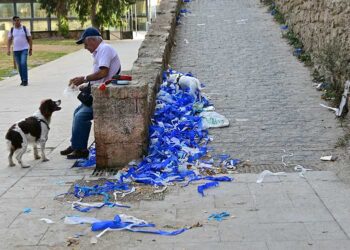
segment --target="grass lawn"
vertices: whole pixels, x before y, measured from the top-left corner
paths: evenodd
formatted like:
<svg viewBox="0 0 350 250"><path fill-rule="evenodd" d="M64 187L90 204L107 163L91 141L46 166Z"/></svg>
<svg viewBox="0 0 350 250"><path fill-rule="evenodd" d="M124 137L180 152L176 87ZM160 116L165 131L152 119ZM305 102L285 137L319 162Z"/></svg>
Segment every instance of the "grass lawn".
<svg viewBox="0 0 350 250"><path fill-rule="evenodd" d="M28 57L28 63L29 69L43 64L56 59L65 55L83 48L83 47L75 44L75 40L69 39L33 39L33 55ZM0 57L0 81L7 77L12 76L14 67L13 64L12 50L11 52L11 56L6 56L7 50L6 45L1 45L0 49L3 56Z"/></svg>

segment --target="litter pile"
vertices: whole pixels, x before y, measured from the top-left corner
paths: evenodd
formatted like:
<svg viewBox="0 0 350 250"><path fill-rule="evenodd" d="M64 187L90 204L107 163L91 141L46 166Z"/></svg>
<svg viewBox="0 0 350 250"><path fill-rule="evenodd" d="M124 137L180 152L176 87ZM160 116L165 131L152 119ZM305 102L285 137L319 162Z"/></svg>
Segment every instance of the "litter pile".
<svg viewBox="0 0 350 250"><path fill-rule="evenodd" d="M228 126L228 121L225 117L218 116L206 97L200 93L200 88L194 89L190 82L179 85L179 81L182 76L187 76L190 81L193 77L191 73L183 74L170 69L163 73L163 82L157 95L155 111L149 129L149 142L148 154L138 164L134 161L129 164L129 168L118 172L113 181L109 180L103 185L97 185L90 187L75 184L74 194L78 199L93 195L104 195L104 203L91 204L76 202L71 207L82 212L87 212L94 208L125 206L110 201L111 192L120 192L126 195L134 190L133 183L140 183L164 190L175 182L182 182L184 187L197 180L207 180L208 182L198 186L198 192L203 196L206 189L218 186L220 181L231 182L232 178L225 176L214 176L218 174L228 173L241 161L233 159L228 155L221 155L211 156L208 144L211 139L206 128L213 127ZM76 166L87 167L95 164L96 149L92 146L90 159L77 161ZM144 232L140 230L131 230L128 225L123 223L116 217L114 221L109 222L119 228L122 223L122 228L137 232ZM203 124L202 111L210 121L217 119L226 119L224 122L217 122ZM172 235L186 231L181 230L170 234L162 232L163 235ZM215 119L210 118L210 112L213 112ZM174 79L173 74L178 74Z"/></svg>
<svg viewBox="0 0 350 250"><path fill-rule="evenodd" d="M76 185L75 190L76 197L81 198L92 195L98 194L102 194L106 196L105 201L107 202L109 198L106 194L110 191L120 190L124 191L131 190L131 182L141 183L158 187L164 187L173 183L187 181L187 185L191 182L201 180L209 180L210 182L199 187L198 192L204 195L203 190L213 186L217 186L219 181L231 181L231 178L226 176L215 177L216 174L226 173L240 162L238 159L231 159L229 155L216 155L212 157L209 153L208 142L211 140L208 133L207 127L217 127L218 121L211 124L207 122L204 127L202 112L207 116L212 113L217 118L217 114L206 98L197 89L195 97L189 93L190 89L185 87L181 89L178 85L178 79L174 81L170 81L172 75L176 75L193 77L191 73L183 74L170 69L163 74L163 82L157 95L155 111L149 131L150 136L149 141L148 156L145 156L140 163L133 162L129 164L129 169L125 171L121 171L114 177L118 180L114 182L108 181L104 186L86 187ZM90 156L88 160L79 160L76 165L85 167L95 163L95 148L92 147ZM224 121L222 126L227 126L228 121ZM209 116L208 121L215 120Z"/></svg>

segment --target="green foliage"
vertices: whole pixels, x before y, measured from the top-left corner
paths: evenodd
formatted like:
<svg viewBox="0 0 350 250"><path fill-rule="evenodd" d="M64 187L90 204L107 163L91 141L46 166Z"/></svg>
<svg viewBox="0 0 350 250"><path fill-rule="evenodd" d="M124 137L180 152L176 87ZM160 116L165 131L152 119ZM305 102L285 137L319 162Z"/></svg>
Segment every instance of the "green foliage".
<svg viewBox="0 0 350 250"><path fill-rule="evenodd" d="M274 1L272 0L261 0L262 3L266 5L270 6L274 4Z"/></svg>
<svg viewBox="0 0 350 250"><path fill-rule="evenodd" d="M295 48L303 48L303 44L302 43L298 38L293 31L289 30L287 30L289 31L284 34L283 33L283 38L287 39L289 44L293 46Z"/></svg>
<svg viewBox="0 0 350 250"><path fill-rule="evenodd" d="M101 1L95 0L72 0L72 5L74 9L78 15L80 21L83 23L90 19L93 26L97 28L101 29L105 26L116 26L121 24L121 16L128 10L129 2L125 0L99 0Z"/></svg>
<svg viewBox="0 0 350 250"><path fill-rule="evenodd" d="M286 20L285 19L283 14L276 9L275 8L275 13L274 18L278 23L283 24L284 24Z"/></svg>
<svg viewBox="0 0 350 250"><path fill-rule="evenodd" d="M81 23L83 24L89 20L91 20L92 25L97 28L102 29L109 26L117 26L121 24L121 17L127 10L130 4L136 1L132 0L38 0L41 6L41 8L45 9L48 13L57 15L58 19L59 19L58 26L59 31L62 36L66 37L68 33L69 29L69 23L67 18L68 12L71 8L75 10Z"/></svg>
<svg viewBox="0 0 350 250"><path fill-rule="evenodd" d="M66 38L70 37L69 36L69 28L68 19L65 17L60 17L58 24L58 30L59 34Z"/></svg>
<svg viewBox="0 0 350 250"><path fill-rule="evenodd" d="M331 89L330 91L334 97L334 104L339 105L342 95L345 81L350 78L350 66L349 61L350 57L348 54L342 53L341 45L338 40L334 39L325 45L316 56L316 61L317 59L318 64L322 65L322 69L325 75L325 80L331 84Z"/></svg>
<svg viewBox="0 0 350 250"><path fill-rule="evenodd" d="M325 82L325 78L324 75L320 74L319 70L315 69L314 68L312 75L314 83L315 82L319 82L317 83L324 82Z"/></svg>
<svg viewBox="0 0 350 250"><path fill-rule="evenodd" d="M64 37L68 37L69 29L69 25L67 17L70 4L70 1L62 0L37 0L40 4L41 8L45 9L49 14L54 14L57 16L58 20L58 30L60 34Z"/></svg>
<svg viewBox="0 0 350 250"><path fill-rule="evenodd" d="M306 52L304 52L297 58L301 61L307 66L313 66L313 63L310 53Z"/></svg>
<svg viewBox="0 0 350 250"><path fill-rule="evenodd" d="M345 133L344 137L339 137L335 145L336 149L338 147L342 148L346 147L349 143L350 137L350 131L348 130L346 134Z"/></svg>

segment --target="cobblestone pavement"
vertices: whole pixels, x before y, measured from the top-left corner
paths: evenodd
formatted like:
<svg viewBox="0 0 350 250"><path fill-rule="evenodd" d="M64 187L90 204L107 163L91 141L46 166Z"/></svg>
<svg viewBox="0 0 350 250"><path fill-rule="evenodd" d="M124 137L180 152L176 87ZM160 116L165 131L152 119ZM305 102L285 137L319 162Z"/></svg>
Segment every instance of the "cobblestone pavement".
<svg viewBox="0 0 350 250"><path fill-rule="evenodd" d="M339 138L344 134L339 122L334 119L334 114L321 107L320 93L315 90L310 75L310 71L292 55L292 49L281 36L279 25L273 21L273 17L267 12L267 8L263 6L256 0L221 0L203 1L196 0L184 6L192 12L181 19L182 24L177 27L177 45L173 51L170 65L176 70L194 73L207 87L202 91L209 96L217 111L227 117L231 122L230 127L210 130L210 134L215 138L212 144L218 152L224 152L243 160L250 160L253 167L239 170L245 172L258 172L264 169L278 170L283 168L281 160L282 155L294 155L284 158L289 167L283 169L284 171L293 170L292 166L298 164L316 169L322 169L330 164L319 161L321 156L335 154L334 146Z"/></svg>

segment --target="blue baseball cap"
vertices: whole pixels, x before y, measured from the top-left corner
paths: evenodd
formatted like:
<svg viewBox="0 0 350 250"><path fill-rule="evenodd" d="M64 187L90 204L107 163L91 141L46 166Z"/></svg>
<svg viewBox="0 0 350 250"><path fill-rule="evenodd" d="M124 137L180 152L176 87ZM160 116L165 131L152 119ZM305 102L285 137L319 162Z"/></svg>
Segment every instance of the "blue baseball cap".
<svg viewBox="0 0 350 250"><path fill-rule="evenodd" d="M83 33L82 33L80 38L77 42L76 40L76 44L82 44L84 41L86 37L97 36L101 36L100 32L95 28L94 27L90 27L86 29L85 29Z"/></svg>

